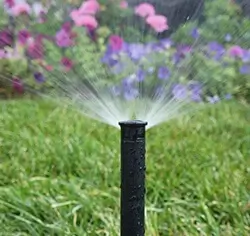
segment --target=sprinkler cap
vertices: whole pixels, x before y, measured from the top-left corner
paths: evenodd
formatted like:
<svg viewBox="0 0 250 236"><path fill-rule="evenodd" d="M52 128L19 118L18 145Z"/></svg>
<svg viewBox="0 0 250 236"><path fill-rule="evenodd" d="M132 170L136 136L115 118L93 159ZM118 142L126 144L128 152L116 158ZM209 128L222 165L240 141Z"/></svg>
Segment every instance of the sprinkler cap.
<svg viewBox="0 0 250 236"><path fill-rule="evenodd" d="M144 121L138 120L128 120L130 121L125 121L119 122L119 125L122 126L137 127L143 127L147 125L148 123Z"/></svg>

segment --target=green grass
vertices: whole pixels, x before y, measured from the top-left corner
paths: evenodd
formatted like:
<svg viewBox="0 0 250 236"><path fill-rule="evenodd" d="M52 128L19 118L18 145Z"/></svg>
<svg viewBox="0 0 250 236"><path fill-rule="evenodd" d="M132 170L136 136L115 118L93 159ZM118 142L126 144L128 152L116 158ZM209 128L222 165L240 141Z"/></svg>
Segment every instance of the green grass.
<svg viewBox="0 0 250 236"><path fill-rule="evenodd" d="M0 129L0 236L64 236L68 235L81 236L104 235L117 236L119 231L119 131L111 127L88 120L77 113L63 108L57 108L46 103L26 101L1 102ZM232 236L250 236L250 107L233 103L226 103L207 108L191 116L182 118L149 130L147 137L147 212L146 218L147 228L147 236L200 236L205 235Z"/></svg>

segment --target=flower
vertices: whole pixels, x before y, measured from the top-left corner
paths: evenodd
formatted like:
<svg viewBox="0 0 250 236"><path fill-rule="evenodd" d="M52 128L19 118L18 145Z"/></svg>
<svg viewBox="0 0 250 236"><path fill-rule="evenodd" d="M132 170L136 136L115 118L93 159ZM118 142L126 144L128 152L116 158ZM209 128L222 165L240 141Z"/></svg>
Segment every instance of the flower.
<svg viewBox="0 0 250 236"><path fill-rule="evenodd" d="M28 3L24 1L24 2L17 3L11 8L11 12L13 16L18 16L22 14L29 14L31 12L31 8L29 4Z"/></svg>
<svg viewBox="0 0 250 236"><path fill-rule="evenodd" d="M182 84L178 84L174 85L172 89L172 93L175 99L179 100L183 100L187 98L187 95L188 91L186 86Z"/></svg>
<svg viewBox="0 0 250 236"><path fill-rule="evenodd" d="M190 32L192 33L190 33L193 38L195 39L199 38L200 34L198 29L196 28L195 28Z"/></svg>
<svg viewBox="0 0 250 236"><path fill-rule="evenodd" d="M250 62L250 50L245 50L244 49L243 54L241 58L244 63Z"/></svg>
<svg viewBox="0 0 250 236"><path fill-rule="evenodd" d="M229 48L228 52L231 57L242 57L244 52L244 51L240 46L236 45L234 46L233 46L230 48Z"/></svg>
<svg viewBox="0 0 250 236"><path fill-rule="evenodd" d="M230 42L232 39L232 35L230 34L226 34L225 36L225 40L226 42Z"/></svg>
<svg viewBox="0 0 250 236"><path fill-rule="evenodd" d="M158 33L160 33L168 29L169 29L167 22L167 18L165 16L159 15L152 15L154 16L149 16L146 20L147 24L148 24Z"/></svg>
<svg viewBox="0 0 250 236"><path fill-rule="evenodd" d="M170 72L168 68L164 66L160 66L162 67L159 67L158 72L158 78L162 80L167 80L170 76Z"/></svg>
<svg viewBox="0 0 250 236"><path fill-rule="evenodd" d="M111 45L112 50L116 52L116 51L120 51L122 49L123 45L123 40L120 36L116 35L112 35L111 37L110 35L109 41L110 47Z"/></svg>
<svg viewBox="0 0 250 236"><path fill-rule="evenodd" d="M172 40L167 38L165 39L160 40L160 44L162 45L164 49L168 49L171 48L171 47L173 44Z"/></svg>
<svg viewBox="0 0 250 236"><path fill-rule="evenodd" d="M210 96L207 98L208 102L214 104L219 102L220 100L219 96L217 95L213 96Z"/></svg>
<svg viewBox="0 0 250 236"><path fill-rule="evenodd" d="M223 56L225 52L225 48L222 46L224 45L222 45L217 42L212 42L208 44L208 48L209 52L208 51L208 56L211 56L211 52L212 52L213 58L216 60L220 60Z"/></svg>
<svg viewBox="0 0 250 236"><path fill-rule="evenodd" d="M106 50L102 58L101 57L101 62L111 67L117 64L118 62L117 58L116 58L110 45L108 45Z"/></svg>
<svg viewBox="0 0 250 236"><path fill-rule="evenodd" d="M124 97L127 100L132 100L136 98L139 94L138 88L137 90L134 86L133 88L134 84L135 80L136 82L136 77L135 75L131 75L127 77L128 78L123 79L122 84L122 89Z"/></svg>
<svg viewBox="0 0 250 236"><path fill-rule="evenodd" d="M191 93L191 100L195 102L201 102L202 100L202 96L201 98L202 92L202 85L198 82L193 81L189 83L188 88Z"/></svg>
<svg viewBox="0 0 250 236"><path fill-rule="evenodd" d="M95 0L88 0L84 2L83 2L79 9L79 13L82 14L86 14L86 15L90 14L95 15L100 9L100 4Z"/></svg>
<svg viewBox="0 0 250 236"><path fill-rule="evenodd" d="M61 60L61 64L64 68L67 72L68 71L72 69L73 65L73 64L72 60L66 57L63 57Z"/></svg>
<svg viewBox="0 0 250 236"><path fill-rule="evenodd" d="M96 18L90 15L82 15L78 17L74 20L75 25L78 26L84 26L90 29L96 29L98 27L98 23L96 19L94 19Z"/></svg>
<svg viewBox="0 0 250 236"><path fill-rule="evenodd" d="M16 78L13 78L12 82L12 86L13 90L20 94L22 94L24 91L24 86L22 82L19 78L15 77Z"/></svg>
<svg viewBox="0 0 250 236"><path fill-rule="evenodd" d="M122 0L120 3L120 8L124 9L128 8L128 2L124 0Z"/></svg>
<svg viewBox="0 0 250 236"><path fill-rule="evenodd" d="M231 100L233 98L232 94L226 94L225 97L226 100Z"/></svg>
<svg viewBox="0 0 250 236"><path fill-rule="evenodd" d="M240 71L241 74L246 75L250 75L250 65L244 64L246 65L241 66Z"/></svg>
<svg viewBox="0 0 250 236"><path fill-rule="evenodd" d="M143 3L139 4L138 6L136 6L134 10L135 14L139 16L144 18L155 15L155 10L154 6L148 3Z"/></svg>
<svg viewBox="0 0 250 236"><path fill-rule="evenodd" d="M137 61L141 59L145 54L145 46L143 44L137 43L131 43L133 44L128 44L127 47L127 52L129 56L132 60Z"/></svg>
<svg viewBox="0 0 250 236"><path fill-rule="evenodd" d="M64 48L72 46L74 43L74 39L76 35L70 30L67 27L66 29L64 24L64 28L62 28L57 32L55 37L56 43L58 46Z"/></svg>
<svg viewBox="0 0 250 236"><path fill-rule="evenodd" d="M4 30L0 31L0 48L3 48L7 46L11 46L13 43L13 39L14 41L13 35L10 30L6 29L8 30Z"/></svg>
<svg viewBox="0 0 250 236"><path fill-rule="evenodd" d="M139 69L136 74L137 79L140 83L141 82L145 79L146 75L146 73L143 69Z"/></svg>
<svg viewBox="0 0 250 236"><path fill-rule="evenodd" d="M6 58L6 54L5 50L1 49L0 50L0 59L5 58Z"/></svg>
<svg viewBox="0 0 250 236"><path fill-rule="evenodd" d="M127 100L132 100L136 98L137 96L138 98L139 93L138 89L132 87L128 87L124 92L124 98Z"/></svg>
<svg viewBox="0 0 250 236"><path fill-rule="evenodd" d="M37 81L35 82L42 83L46 80L45 79L44 75L40 72L35 72L34 75L34 79Z"/></svg>
<svg viewBox="0 0 250 236"><path fill-rule="evenodd" d="M4 2L8 8L12 8L15 4L15 0L4 0Z"/></svg>
<svg viewBox="0 0 250 236"><path fill-rule="evenodd" d="M77 17L78 19L81 15L78 9L75 9L71 11L70 15L71 19L75 22L77 19Z"/></svg>
<svg viewBox="0 0 250 236"><path fill-rule="evenodd" d="M27 48L27 53L30 58L35 59L42 59L44 55L44 49L43 44L42 37L43 36L39 35L34 38L29 38L29 40L27 42L28 47Z"/></svg>
<svg viewBox="0 0 250 236"><path fill-rule="evenodd" d="M28 41L28 40L31 36L30 32L28 30L24 29L25 30L20 30L18 33L18 41L21 45L25 45Z"/></svg>
<svg viewBox="0 0 250 236"><path fill-rule="evenodd" d="M34 4L33 2L32 9L33 11L35 16L38 17L40 17L42 14L47 12L47 11L40 2L35 2Z"/></svg>

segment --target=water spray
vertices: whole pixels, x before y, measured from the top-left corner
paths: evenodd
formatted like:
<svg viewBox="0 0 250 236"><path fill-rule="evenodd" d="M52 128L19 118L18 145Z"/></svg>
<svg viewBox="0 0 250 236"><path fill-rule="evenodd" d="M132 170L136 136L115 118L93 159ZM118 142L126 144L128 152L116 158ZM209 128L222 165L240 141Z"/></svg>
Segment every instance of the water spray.
<svg viewBox="0 0 250 236"><path fill-rule="evenodd" d="M121 219L120 234L122 236L145 236L145 173L146 169L145 158L145 128L148 123L138 120L130 120L132 121L118 122L121 127L121 202L121 206L120 215Z"/></svg>

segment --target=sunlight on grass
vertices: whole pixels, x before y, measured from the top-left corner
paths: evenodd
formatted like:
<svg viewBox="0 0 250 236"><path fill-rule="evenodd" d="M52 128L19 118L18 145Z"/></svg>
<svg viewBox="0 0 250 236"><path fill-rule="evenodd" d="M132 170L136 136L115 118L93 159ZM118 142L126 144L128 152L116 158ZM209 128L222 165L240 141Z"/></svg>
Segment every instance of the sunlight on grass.
<svg viewBox="0 0 250 236"><path fill-rule="evenodd" d="M114 128L88 120L77 113L64 108L58 108L43 102L16 101L12 102L1 102L0 131L0 227L2 236L13 235L80 235L119 235L119 187L120 183L119 168L119 131ZM233 103L217 104L194 114L149 130L147 137L147 212L146 219L148 236L183 235L193 236L208 235L250 235L250 209L249 205L250 179L250 143L250 112L248 107Z"/></svg>

